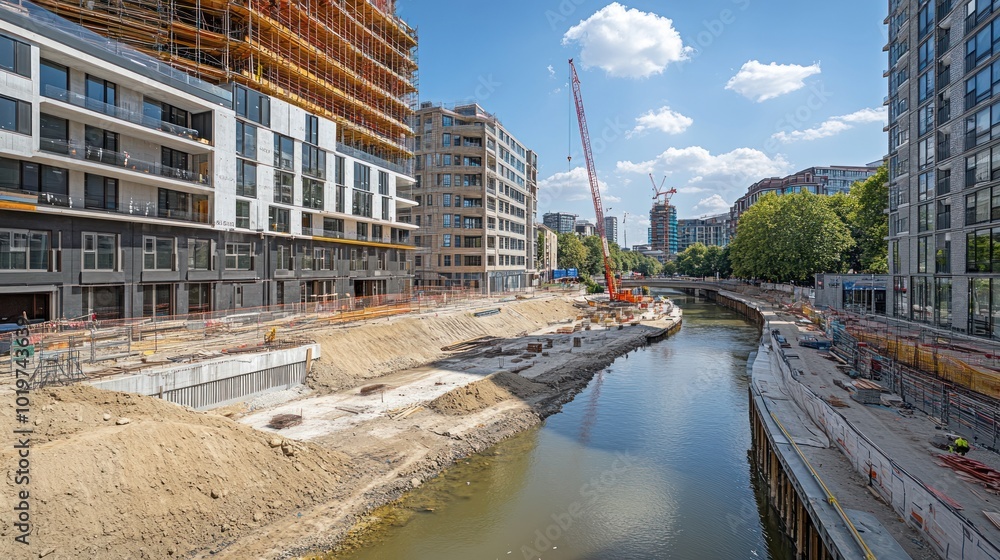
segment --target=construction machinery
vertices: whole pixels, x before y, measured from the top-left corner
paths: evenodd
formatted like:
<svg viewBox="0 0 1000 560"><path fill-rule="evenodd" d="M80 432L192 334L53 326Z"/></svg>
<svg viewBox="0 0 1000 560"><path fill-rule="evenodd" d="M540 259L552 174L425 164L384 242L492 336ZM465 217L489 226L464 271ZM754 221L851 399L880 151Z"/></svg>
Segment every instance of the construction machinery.
<svg viewBox="0 0 1000 560"><path fill-rule="evenodd" d="M638 302L640 298L626 290L621 290L613 270L609 247L606 234L603 208L586 119L580 87L580 83L573 59L569 59L569 65L571 76L571 83L576 107L581 138L594 205L596 217L596 227L601 241L606 287L611 301L620 301L633 303Z"/></svg>
<svg viewBox="0 0 1000 560"><path fill-rule="evenodd" d="M660 197L664 197L664 203L669 205L670 199L672 195L677 193L676 187L667 190L663 190L663 186L666 180L666 176L665 175L658 187L652 173L650 173L649 176L651 181L654 194L653 199L654 201L658 201Z"/></svg>

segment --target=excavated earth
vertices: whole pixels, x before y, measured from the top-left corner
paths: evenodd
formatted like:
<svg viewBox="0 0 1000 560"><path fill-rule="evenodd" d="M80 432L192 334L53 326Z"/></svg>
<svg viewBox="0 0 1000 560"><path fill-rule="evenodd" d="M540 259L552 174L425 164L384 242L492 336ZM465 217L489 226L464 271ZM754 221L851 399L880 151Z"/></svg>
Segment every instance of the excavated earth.
<svg viewBox="0 0 1000 560"><path fill-rule="evenodd" d="M15 391L9 379L0 386L0 424L8 442L0 447L0 462L7 473L0 496L0 558L101 559L222 558L285 558L333 548L365 513L394 500L459 459L532 426L556 412L617 356L643 344L656 327L642 325L558 335L553 332L584 312L568 298L553 297L503 303L500 314L476 316L468 310L397 317L349 327L332 327L313 333L323 352L307 380L311 390L297 400L252 413L247 406L200 413L155 398L102 391L83 385L42 389L30 393L30 421L22 425L15 416ZM357 399L359 386L384 383L393 397L416 399L401 417L382 413L372 395L371 415L340 411L329 420L311 412L316 399ZM284 412L285 406L318 423L308 430L252 428L259 416ZM27 546L15 541L14 514L21 490L28 490L32 529ZM30 428L30 482L18 484L15 429ZM492 337L493 343L455 353L441 348L482 337ZM543 354L523 354L526 342L553 342ZM496 356L511 355L506 364Z"/></svg>

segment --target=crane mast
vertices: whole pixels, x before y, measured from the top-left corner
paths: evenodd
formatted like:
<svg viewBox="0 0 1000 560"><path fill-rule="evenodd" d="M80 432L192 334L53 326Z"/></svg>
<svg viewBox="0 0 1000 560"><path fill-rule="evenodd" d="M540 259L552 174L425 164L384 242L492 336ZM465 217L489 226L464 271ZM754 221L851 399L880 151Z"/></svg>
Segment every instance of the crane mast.
<svg viewBox="0 0 1000 560"><path fill-rule="evenodd" d="M579 124L580 133L594 205L597 223L596 227L601 240L605 278L608 291L611 300L626 300L630 294L621 294L613 272L609 247L605 229L603 208L593 156L580 87L580 82L572 59L568 59L571 73L571 82Z"/></svg>

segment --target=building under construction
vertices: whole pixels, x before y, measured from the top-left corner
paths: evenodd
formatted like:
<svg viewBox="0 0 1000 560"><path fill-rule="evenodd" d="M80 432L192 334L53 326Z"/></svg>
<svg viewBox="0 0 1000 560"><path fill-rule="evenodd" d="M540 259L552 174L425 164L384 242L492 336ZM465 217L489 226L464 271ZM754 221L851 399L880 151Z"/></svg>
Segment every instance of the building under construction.
<svg viewBox="0 0 1000 560"><path fill-rule="evenodd" d="M664 263L677 253L678 248L677 227L677 215L676 208L668 203L655 202L650 211L650 224L648 240L652 250L661 251L662 257Z"/></svg>
<svg viewBox="0 0 1000 560"><path fill-rule="evenodd" d="M337 122L339 143L396 164L407 164L412 156L410 119L416 100L416 32L395 15L395 0L133 0L125 2L102 0L37 0L39 4L69 20L153 56L206 81L218 84L237 82Z"/></svg>

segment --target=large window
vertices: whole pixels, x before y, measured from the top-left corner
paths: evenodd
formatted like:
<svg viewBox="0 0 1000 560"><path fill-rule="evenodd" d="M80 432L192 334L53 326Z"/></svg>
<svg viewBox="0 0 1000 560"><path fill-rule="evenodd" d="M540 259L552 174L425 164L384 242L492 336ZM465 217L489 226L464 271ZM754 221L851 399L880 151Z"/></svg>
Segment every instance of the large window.
<svg viewBox="0 0 1000 560"><path fill-rule="evenodd" d="M342 238L344 233L344 220L335 218L323 217L323 236L330 237Z"/></svg>
<svg viewBox="0 0 1000 560"><path fill-rule="evenodd" d="M164 237L155 237L147 236L143 238L143 270L175 270L175 242L174 238Z"/></svg>
<svg viewBox="0 0 1000 560"><path fill-rule="evenodd" d="M250 270L252 266L252 243L226 243L226 269L231 270Z"/></svg>
<svg viewBox="0 0 1000 560"><path fill-rule="evenodd" d="M234 91L234 102L237 115L251 121L266 127L270 126L269 98L265 95L247 89L241 86L235 86Z"/></svg>
<svg viewBox="0 0 1000 560"><path fill-rule="evenodd" d="M274 167L278 169L282 169L290 171L294 171L294 142L292 138L278 134L274 134Z"/></svg>
<svg viewBox="0 0 1000 560"><path fill-rule="evenodd" d="M1000 91L1000 60L988 65L966 81L965 108L970 109L975 105L988 99Z"/></svg>
<svg viewBox="0 0 1000 560"><path fill-rule="evenodd" d="M125 160L123 156L119 157L118 151L119 147L119 136L117 133L86 125L85 132L86 158L92 161L96 161L111 165L124 164Z"/></svg>
<svg viewBox="0 0 1000 560"><path fill-rule="evenodd" d="M269 209L269 230L273 232L290 233L290 210L272 206Z"/></svg>
<svg viewBox="0 0 1000 560"><path fill-rule="evenodd" d="M313 179L302 178L303 194L303 207L318 209L322 210L324 207L324 183Z"/></svg>
<svg viewBox="0 0 1000 560"><path fill-rule="evenodd" d="M275 171L274 178L274 193L273 200L275 203L288 204L292 204L294 195L293 188L294 174Z"/></svg>
<svg viewBox="0 0 1000 560"><path fill-rule="evenodd" d="M67 94L69 87L69 71L67 67L42 59L40 63L39 90L42 96L68 101Z"/></svg>
<svg viewBox="0 0 1000 560"><path fill-rule="evenodd" d="M357 190L353 190L352 212L355 216L372 217L372 207L373 197L372 193Z"/></svg>
<svg viewBox="0 0 1000 560"><path fill-rule="evenodd" d="M11 72L30 78L31 63L30 56L30 45L5 36L0 35L0 70Z"/></svg>
<svg viewBox="0 0 1000 560"><path fill-rule="evenodd" d="M966 186L969 187L982 182L986 182L991 180L1000 179L1000 146L993 146L995 147L985 149L971 156L966 158Z"/></svg>
<svg viewBox="0 0 1000 560"><path fill-rule="evenodd" d="M116 211L118 200L118 180L97 175L89 174L85 174L85 208Z"/></svg>
<svg viewBox="0 0 1000 560"><path fill-rule="evenodd" d="M118 239L115 234L83 233L83 270L114 271L118 269L119 258Z"/></svg>
<svg viewBox="0 0 1000 560"><path fill-rule="evenodd" d="M335 183L338 185L345 185L345 166L346 164L344 156L335 156Z"/></svg>
<svg viewBox="0 0 1000 560"><path fill-rule="evenodd" d="M192 270L212 270L213 253L212 249L213 241L206 239L198 239L188 238L188 268Z"/></svg>
<svg viewBox="0 0 1000 560"><path fill-rule="evenodd" d="M69 143L68 120L54 116L41 112L39 125L40 139L40 150L48 152L62 154L69 154Z"/></svg>
<svg viewBox="0 0 1000 560"><path fill-rule="evenodd" d="M236 195L252 198L256 198L256 192L257 168L256 164L250 161L241 159L237 159Z"/></svg>
<svg viewBox="0 0 1000 560"><path fill-rule="evenodd" d="M326 179L326 152L315 146L304 144L302 147L302 174L321 179Z"/></svg>
<svg viewBox="0 0 1000 560"><path fill-rule="evenodd" d="M50 233L46 231L37 231L14 229L0 229L0 271L19 270L36 270L45 271L49 270Z"/></svg>
<svg viewBox="0 0 1000 560"><path fill-rule="evenodd" d="M939 326L946 327L951 327L952 309L951 305L952 301L952 278L935 278L935 321Z"/></svg>
<svg viewBox="0 0 1000 560"><path fill-rule="evenodd" d="M0 96L0 129L27 135L31 135L31 104L26 102L2 96Z"/></svg>
<svg viewBox="0 0 1000 560"><path fill-rule="evenodd" d="M942 274L946 274L951 273L951 233L944 233L936 235L935 248L935 273Z"/></svg>
<svg viewBox="0 0 1000 560"><path fill-rule="evenodd" d="M237 121L236 128L236 150L237 154L251 159L256 160L257 156L257 127L242 121Z"/></svg>
<svg viewBox="0 0 1000 560"><path fill-rule="evenodd" d="M389 176L387 172L379 170L378 173L378 193L382 195L389 195Z"/></svg>
<svg viewBox="0 0 1000 560"><path fill-rule="evenodd" d="M965 220L967 225L1000 220L1000 187L993 187L993 188L983 189L966 196L966 213Z"/></svg>
<svg viewBox="0 0 1000 560"><path fill-rule="evenodd" d="M143 285L141 288L143 295L143 317L164 316L168 316L173 314L173 286L169 284L159 284L157 285Z"/></svg>
<svg viewBox="0 0 1000 560"><path fill-rule="evenodd" d="M250 202L246 201L236 200L236 214L235 227L249 229L250 227Z"/></svg>
<svg viewBox="0 0 1000 560"><path fill-rule="evenodd" d="M354 162L354 188L360 190L367 191L371 191L370 178L371 169L370 167L359 162Z"/></svg>
<svg viewBox="0 0 1000 560"><path fill-rule="evenodd" d="M969 286L969 332L974 335L1000 339L1000 281L993 278L971 278Z"/></svg>
<svg viewBox="0 0 1000 560"><path fill-rule="evenodd" d="M113 108L117 106L118 97L116 84L87 74L85 87L86 89L87 105L89 109L105 113L113 113Z"/></svg>
<svg viewBox="0 0 1000 560"><path fill-rule="evenodd" d="M318 117L310 114L306 114L305 119L305 142L315 145L319 144L318 140L319 132L319 122Z"/></svg>
<svg viewBox="0 0 1000 560"><path fill-rule="evenodd" d="M188 313L206 313L211 311L211 301L212 285L209 283L199 283L197 284L188 284L186 287L188 291Z"/></svg>

